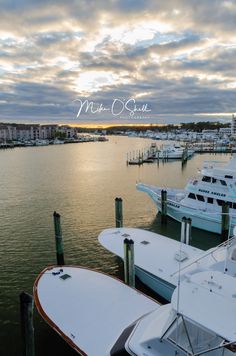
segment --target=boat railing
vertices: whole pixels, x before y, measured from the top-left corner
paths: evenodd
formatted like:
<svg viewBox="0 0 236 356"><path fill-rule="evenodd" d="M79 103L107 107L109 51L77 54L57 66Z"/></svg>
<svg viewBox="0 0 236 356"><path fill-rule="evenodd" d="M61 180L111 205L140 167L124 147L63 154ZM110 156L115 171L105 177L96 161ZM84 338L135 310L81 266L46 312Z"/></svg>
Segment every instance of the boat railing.
<svg viewBox="0 0 236 356"><path fill-rule="evenodd" d="M235 236L232 236L234 237L228 239L228 240L223 242L215 247L215 248L209 250L201 256L183 267L179 269L170 275L172 277L178 273L188 268L196 263L200 262L203 259L211 255L213 255L212 256L216 262L218 261L214 255L215 252L219 252L222 249L224 249L231 246L235 240Z"/></svg>

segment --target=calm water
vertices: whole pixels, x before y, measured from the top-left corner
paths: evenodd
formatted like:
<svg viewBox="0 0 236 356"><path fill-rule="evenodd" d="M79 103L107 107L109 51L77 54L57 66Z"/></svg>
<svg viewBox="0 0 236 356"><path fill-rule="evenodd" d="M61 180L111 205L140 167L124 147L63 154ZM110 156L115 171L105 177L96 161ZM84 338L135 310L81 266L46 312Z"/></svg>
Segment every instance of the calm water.
<svg viewBox="0 0 236 356"><path fill-rule="evenodd" d="M167 235L174 238L179 238L180 224L168 219L167 226L161 226L159 216L156 217L156 210L151 200L143 193L135 191L135 182L139 180L147 183L165 186L184 187L188 178L196 174L197 168L201 167L203 160L210 159L228 160L228 155L197 155L183 167L178 161L161 164L147 164L143 166L126 166L126 153L150 145L151 140L123 137L110 137L107 143L91 143L22 148L12 150L0 151L0 239L1 243L0 256L0 356L21 355L21 343L19 321L19 309L18 296L22 290L32 293L32 287L37 274L46 266L55 263L55 252L52 214L55 210L61 214L66 263L85 266L117 275L119 270L116 258L102 248L97 241L97 236L103 229L114 226L114 197L123 197L124 207L124 226L140 227ZM45 323L35 312L36 356L69 355L77 355ZM193 244L206 249L219 243L220 239L210 234L193 230Z"/></svg>

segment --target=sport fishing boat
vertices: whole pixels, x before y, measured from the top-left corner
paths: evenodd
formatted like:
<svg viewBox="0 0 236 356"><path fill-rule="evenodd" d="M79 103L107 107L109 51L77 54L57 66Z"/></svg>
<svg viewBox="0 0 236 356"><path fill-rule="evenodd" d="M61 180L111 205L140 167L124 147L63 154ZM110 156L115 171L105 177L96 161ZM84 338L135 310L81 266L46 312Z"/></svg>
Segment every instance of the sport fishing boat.
<svg viewBox="0 0 236 356"><path fill-rule="evenodd" d="M215 247L205 251L153 232L135 228L110 228L102 231L98 237L100 244L109 251L124 260L124 241L126 238L131 239L134 243L134 254L135 274L141 281L156 293L168 301L170 301L173 293L178 283L178 278L184 279L186 274L191 275L202 270L213 270L228 274L234 277L236 276L236 236Z"/></svg>
<svg viewBox="0 0 236 356"><path fill-rule="evenodd" d="M38 277L34 286L34 294L35 304L40 314L53 329L60 334L69 345L81 355L98 356L123 356L127 355L164 356L188 355L195 356L203 355L218 356L234 356L236 349L236 326L235 322L236 308L236 294L235 277L216 271L205 271L189 276L179 283L172 296L171 303L161 306L156 302L118 280L101 273L82 268L62 266L64 267L47 267Z"/></svg>
<svg viewBox="0 0 236 356"><path fill-rule="evenodd" d="M233 229L236 224L236 156L235 154L227 164L217 161L205 161L201 173L201 177L197 179L191 179L184 189L176 189L161 187L139 183L136 186L137 190L145 192L149 195L157 206L158 210L161 211L161 190L167 190L167 215L178 221L182 221L182 217L191 218L192 222L192 226L201 229L216 233L221 233L222 209L223 203L228 203L229 207L230 229L230 233L232 236Z"/></svg>
<svg viewBox="0 0 236 356"><path fill-rule="evenodd" d="M123 342L123 349L129 355L166 356L184 355L195 356L204 355L209 356L226 356L235 355L236 349L236 326L235 322L236 304L236 288L234 284L234 277L215 271L211 272L207 271L203 271L188 277L178 285L173 294L170 304L165 305L143 317L132 325L132 330L126 330L126 335L120 338L120 349Z"/></svg>

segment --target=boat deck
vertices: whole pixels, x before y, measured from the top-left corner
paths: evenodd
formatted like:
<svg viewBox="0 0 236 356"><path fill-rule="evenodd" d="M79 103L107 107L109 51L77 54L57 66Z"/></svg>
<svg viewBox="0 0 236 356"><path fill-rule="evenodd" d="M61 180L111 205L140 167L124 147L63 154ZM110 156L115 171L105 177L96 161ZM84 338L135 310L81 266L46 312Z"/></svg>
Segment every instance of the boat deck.
<svg viewBox="0 0 236 356"><path fill-rule="evenodd" d="M152 311L159 307L159 304L135 289L127 286L119 280L98 272L92 271L84 268L63 266L63 268L57 267L48 267L40 274L35 283L34 288L34 295L36 307L41 315L51 327L55 329L66 341L71 346L82 355L97 356L106 355L110 355L110 350L124 329L143 315Z"/></svg>
<svg viewBox="0 0 236 356"><path fill-rule="evenodd" d="M177 241L158 234L143 230L134 228L115 228L104 230L98 237L99 241L106 249L122 258L124 257L123 244L124 238L132 239L134 242L134 256L135 265L151 274L172 284L176 285L177 281L177 273L180 267L182 268L188 265L192 261L203 255L203 251L197 248L181 243Z"/></svg>

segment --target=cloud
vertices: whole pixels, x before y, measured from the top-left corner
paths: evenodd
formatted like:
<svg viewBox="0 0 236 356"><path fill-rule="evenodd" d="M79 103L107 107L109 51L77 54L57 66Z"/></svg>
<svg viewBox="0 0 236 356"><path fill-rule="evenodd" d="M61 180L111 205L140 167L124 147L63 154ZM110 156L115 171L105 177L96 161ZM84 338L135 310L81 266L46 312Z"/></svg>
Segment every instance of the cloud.
<svg viewBox="0 0 236 356"><path fill-rule="evenodd" d="M236 66L235 62L236 48L236 33L235 29L236 7L235 1L206 0L202 2L195 0L169 0L164 2L159 0L133 0L63 1L51 2L43 0L1 1L0 56L0 73L1 77L0 114L1 121L11 116L15 119L24 117L48 119L58 117L66 119L74 118L73 100L78 97L101 101L109 105L115 97L127 98L134 97L147 101L152 108L153 116L161 114L179 114L209 112L235 112Z"/></svg>

